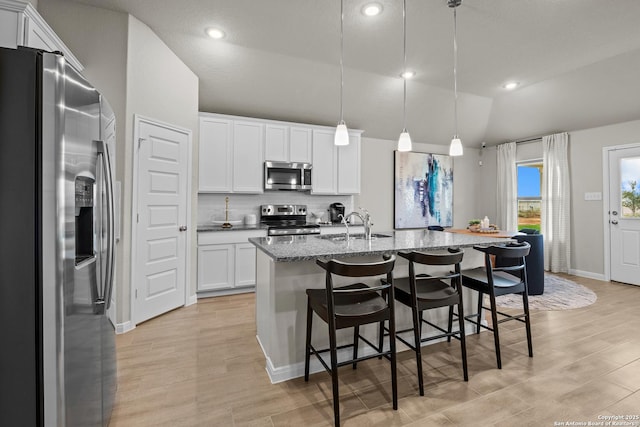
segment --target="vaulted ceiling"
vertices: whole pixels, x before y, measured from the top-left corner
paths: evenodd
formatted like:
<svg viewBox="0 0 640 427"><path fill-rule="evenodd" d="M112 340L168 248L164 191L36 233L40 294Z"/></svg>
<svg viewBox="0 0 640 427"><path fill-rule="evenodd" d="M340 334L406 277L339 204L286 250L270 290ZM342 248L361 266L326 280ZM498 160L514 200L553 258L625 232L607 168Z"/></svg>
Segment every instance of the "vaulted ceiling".
<svg viewBox="0 0 640 427"><path fill-rule="evenodd" d="M465 145L491 144L559 131L568 131L640 119L640 0L464 0L458 11L458 47L459 133ZM74 0L86 4L130 13L151 27L164 42L200 77L200 110L300 122L335 125L339 119L340 77L340 0ZM348 127L366 130L364 136L396 140L402 128L402 0L378 0L384 11L376 17L366 17L360 12L368 0L344 0L344 114ZM445 0L407 0L407 66L418 74L407 83L407 127L414 141L448 145L453 133L453 15ZM223 29L228 36L220 41L207 38L205 28L213 26ZM508 81L520 82L519 88L509 92L501 86Z"/></svg>

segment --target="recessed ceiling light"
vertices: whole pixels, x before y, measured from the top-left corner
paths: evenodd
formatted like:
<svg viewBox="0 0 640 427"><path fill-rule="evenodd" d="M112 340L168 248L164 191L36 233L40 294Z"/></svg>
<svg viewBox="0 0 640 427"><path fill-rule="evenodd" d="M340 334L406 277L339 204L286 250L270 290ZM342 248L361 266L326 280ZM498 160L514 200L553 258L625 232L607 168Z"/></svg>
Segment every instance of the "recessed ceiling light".
<svg viewBox="0 0 640 427"><path fill-rule="evenodd" d="M210 37L214 39L221 39L225 37L225 33L221 30L217 28L210 28L206 29L206 34Z"/></svg>
<svg viewBox="0 0 640 427"><path fill-rule="evenodd" d="M406 71L402 73L401 73L400 77L401 77L405 79L410 79L412 78L417 74L413 71Z"/></svg>
<svg viewBox="0 0 640 427"><path fill-rule="evenodd" d="M508 90L512 90L518 87L519 85L519 83L517 82L508 82L503 85L504 88Z"/></svg>
<svg viewBox="0 0 640 427"><path fill-rule="evenodd" d="M379 15L382 11L382 5L378 3L370 3L365 5L362 9L362 13L366 16L374 16Z"/></svg>

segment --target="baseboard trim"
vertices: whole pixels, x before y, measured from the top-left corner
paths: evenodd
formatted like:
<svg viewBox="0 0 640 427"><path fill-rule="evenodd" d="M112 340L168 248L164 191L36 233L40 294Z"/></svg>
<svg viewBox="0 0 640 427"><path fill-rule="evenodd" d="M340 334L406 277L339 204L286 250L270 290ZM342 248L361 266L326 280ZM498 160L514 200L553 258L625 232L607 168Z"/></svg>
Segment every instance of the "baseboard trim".
<svg viewBox="0 0 640 427"><path fill-rule="evenodd" d="M304 362L301 362L277 368L272 363L270 358L265 355L266 363L266 370L272 384L274 384L305 376L304 375ZM309 369L311 374L325 371L324 368L314 355L311 357ZM342 349L337 352L338 361L347 360L352 357L352 349ZM358 356L367 356L375 353L374 349L363 347ZM262 348L259 338L257 337L261 347Z"/></svg>
<svg viewBox="0 0 640 427"><path fill-rule="evenodd" d="M220 290L204 291L199 291L196 295L196 299L221 296L238 294L245 293L255 293L255 286L251 286L247 287L237 288Z"/></svg>
<svg viewBox="0 0 640 427"><path fill-rule="evenodd" d="M190 296L189 297L185 306L189 306L197 303L198 296L196 295L198 294L194 294Z"/></svg>
<svg viewBox="0 0 640 427"><path fill-rule="evenodd" d="M568 274L574 275L580 277L588 278L597 280L606 281L604 274L595 273L587 271L580 270L574 269L569 269Z"/></svg>
<svg viewBox="0 0 640 427"><path fill-rule="evenodd" d="M259 336L255 336L265 357L266 363L266 371L272 384L275 384L304 376L304 362L300 362L275 368L271 360L267 355L261 342ZM325 371L325 369L315 356L311 355L309 370L311 374ZM352 349L346 348L338 351L337 355L338 361L350 360L352 357ZM360 346L359 356L367 356L375 353L375 350L368 346ZM422 347L434 344L446 340L446 338L442 338L422 343ZM397 353L410 349L397 340ZM465 326L466 335L470 335L475 334L475 328L471 331L468 321ZM482 320L482 324L487 325L487 320Z"/></svg>
<svg viewBox="0 0 640 427"><path fill-rule="evenodd" d="M118 323L115 328L116 335L117 334L122 334L130 331L134 329L135 329L135 327L130 320L126 322L122 323Z"/></svg>

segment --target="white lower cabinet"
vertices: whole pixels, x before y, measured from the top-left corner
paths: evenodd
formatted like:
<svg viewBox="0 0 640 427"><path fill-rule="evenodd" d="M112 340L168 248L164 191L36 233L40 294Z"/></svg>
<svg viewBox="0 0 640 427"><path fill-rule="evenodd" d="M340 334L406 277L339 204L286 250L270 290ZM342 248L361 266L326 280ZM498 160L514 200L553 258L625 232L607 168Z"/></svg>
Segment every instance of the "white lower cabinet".
<svg viewBox="0 0 640 427"><path fill-rule="evenodd" d="M234 274L236 286L254 286L256 281L256 248L252 243L235 244L235 267Z"/></svg>
<svg viewBox="0 0 640 427"><path fill-rule="evenodd" d="M198 291L203 291L234 288L234 269L235 245L231 244L223 244L221 245L207 245L198 247Z"/></svg>
<svg viewBox="0 0 640 427"><path fill-rule="evenodd" d="M266 230L242 230L238 231L198 232L198 272L197 285L198 297L204 297L246 292L250 292L254 290L256 279L256 247L247 241L250 237L266 237Z"/></svg>

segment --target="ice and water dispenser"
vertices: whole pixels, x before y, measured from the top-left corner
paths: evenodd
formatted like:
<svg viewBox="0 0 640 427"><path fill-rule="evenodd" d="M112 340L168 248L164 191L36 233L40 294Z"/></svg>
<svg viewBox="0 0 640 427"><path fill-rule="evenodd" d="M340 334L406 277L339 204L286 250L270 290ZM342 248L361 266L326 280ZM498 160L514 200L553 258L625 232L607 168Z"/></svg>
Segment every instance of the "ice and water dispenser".
<svg viewBox="0 0 640 427"><path fill-rule="evenodd" d="M76 250L75 257L75 264L77 265L86 260L94 257L94 240L95 236L94 229L94 188L95 180L89 177L83 176L77 176L75 182L75 246Z"/></svg>

